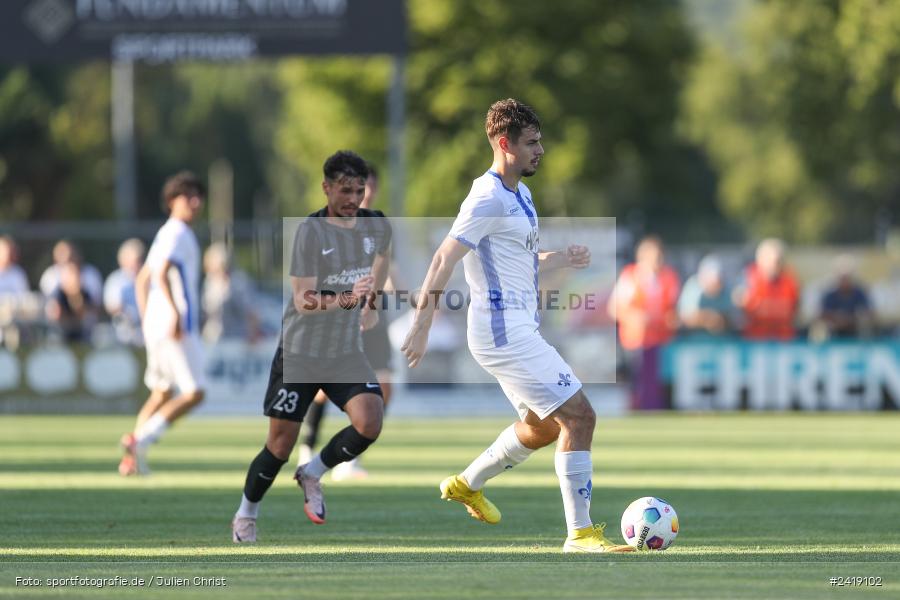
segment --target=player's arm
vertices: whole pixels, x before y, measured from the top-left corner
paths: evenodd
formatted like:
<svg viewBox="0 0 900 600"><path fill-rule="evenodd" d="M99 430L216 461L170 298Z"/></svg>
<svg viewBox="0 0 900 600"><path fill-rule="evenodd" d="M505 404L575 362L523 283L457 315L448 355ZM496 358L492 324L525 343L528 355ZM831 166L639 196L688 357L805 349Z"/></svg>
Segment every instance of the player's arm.
<svg viewBox="0 0 900 600"><path fill-rule="evenodd" d="M564 251L547 251L538 253L539 265L539 271L545 271L563 268L572 268L581 269L589 266L591 257L590 251L586 246L576 245L571 245Z"/></svg>
<svg viewBox="0 0 900 600"><path fill-rule="evenodd" d="M141 320L143 320L146 310L147 302L149 295L151 271L150 267L145 263L139 271L135 279L135 288L136 300Z"/></svg>
<svg viewBox="0 0 900 600"><path fill-rule="evenodd" d="M411 328L401 349L408 360L410 368L415 368L425 353L429 332L439 297L443 292L457 263L468 253L469 247L451 237L446 237L435 253L423 283L417 301L417 307Z"/></svg>
<svg viewBox="0 0 900 600"><path fill-rule="evenodd" d="M156 283L159 287L167 304L170 308L175 317L174 322L174 328L170 333L175 340L181 338L181 328L180 317L171 288L168 275L169 270L175 266L170 260L164 259L161 264L161 268L151 274L151 280Z"/></svg>
<svg viewBox="0 0 900 600"><path fill-rule="evenodd" d="M351 290L340 295L322 293L316 289L316 277L291 277L292 291L292 298L296 311L301 314L318 314L333 310L350 309L356 306L368 296L372 289L373 276L369 275L358 279Z"/></svg>
<svg viewBox="0 0 900 600"><path fill-rule="evenodd" d="M372 267L373 287L374 292L366 302L362 309L360 326L362 331L366 331L371 329L377 325L379 317L377 308L380 302L379 295L384 289L389 275L390 265L390 246L388 246L383 254L377 253L374 258Z"/></svg>

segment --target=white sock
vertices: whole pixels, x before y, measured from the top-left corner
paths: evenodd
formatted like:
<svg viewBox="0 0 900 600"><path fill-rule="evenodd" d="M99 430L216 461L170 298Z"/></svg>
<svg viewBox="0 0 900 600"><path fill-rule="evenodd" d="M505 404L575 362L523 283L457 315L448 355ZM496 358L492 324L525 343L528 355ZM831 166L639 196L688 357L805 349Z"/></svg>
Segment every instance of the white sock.
<svg viewBox="0 0 900 600"><path fill-rule="evenodd" d="M330 469L324 463L321 458L321 453L317 453L303 468L305 474L318 478L320 478Z"/></svg>
<svg viewBox="0 0 900 600"><path fill-rule="evenodd" d="M258 515L259 507L260 502L253 502L248 500L243 494L242 498L237 514L238 517L257 519Z"/></svg>
<svg viewBox="0 0 900 600"><path fill-rule="evenodd" d="M493 443L463 471L462 475L468 483L471 490L480 490L488 480L524 461L532 454L533 450L526 447L519 440L515 432L515 425L513 424L503 431Z"/></svg>
<svg viewBox="0 0 900 600"><path fill-rule="evenodd" d="M154 414L142 425L136 434L137 445L145 448L151 444L157 442L162 435L169 426L169 422L162 416L158 414Z"/></svg>
<svg viewBox="0 0 900 600"><path fill-rule="evenodd" d="M555 452L555 469L559 479L568 531L570 536L574 530L590 526L592 523L590 515L590 504L592 485L592 464L590 451L574 451L570 452Z"/></svg>
<svg viewBox="0 0 900 600"><path fill-rule="evenodd" d="M309 446L305 444L301 444L299 447L298 458L298 467L302 466L308 463L311 459L313 455L313 449Z"/></svg>

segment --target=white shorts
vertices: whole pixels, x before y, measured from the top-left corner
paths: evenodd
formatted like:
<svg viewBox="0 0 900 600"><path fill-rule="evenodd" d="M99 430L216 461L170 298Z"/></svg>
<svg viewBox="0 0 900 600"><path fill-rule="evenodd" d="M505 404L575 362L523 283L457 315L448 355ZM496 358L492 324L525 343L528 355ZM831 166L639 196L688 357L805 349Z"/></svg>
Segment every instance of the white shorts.
<svg viewBox="0 0 900 600"><path fill-rule="evenodd" d="M204 353L200 338L194 335L188 335L176 340L168 337L147 342L147 366L144 379L145 385L152 390L167 391L176 386L181 394L203 389L205 385L204 370Z"/></svg>
<svg viewBox="0 0 900 600"><path fill-rule="evenodd" d="M555 348L548 344L539 333L535 332L525 338L498 348L482 349L470 349L475 360L498 381L505 394L523 421L529 410L543 420L581 389L582 384Z"/></svg>

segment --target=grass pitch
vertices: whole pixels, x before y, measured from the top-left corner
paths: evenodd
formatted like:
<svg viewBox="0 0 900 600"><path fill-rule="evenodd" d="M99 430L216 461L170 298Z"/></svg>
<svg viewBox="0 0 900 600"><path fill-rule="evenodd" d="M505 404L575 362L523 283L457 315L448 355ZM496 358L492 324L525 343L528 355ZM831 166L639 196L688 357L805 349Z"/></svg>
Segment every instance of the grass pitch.
<svg viewBox="0 0 900 600"><path fill-rule="evenodd" d="M372 477L362 482L325 484L329 523L317 527L306 520L289 463L264 501L259 524L261 542L250 547L231 544L229 523L240 497L246 467L264 442L266 419L187 419L151 452L152 478L127 480L116 475L118 437L132 422L120 417L0 417L0 597L108 597L368 599L643 598L745 598L900 597L900 414L740 414L736 415L651 415L600 421L594 443L593 517L608 522L612 538L619 540L618 519L630 500L646 495L662 496L677 509L682 527L675 545L663 554L563 556L564 521L551 448L538 452L526 463L490 482L487 491L503 512L502 524L492 527L470 519L461 505L439 501L439 480L465 467L512 420L389 420L381 439L365 456ZM116 578L140 585L87 587L70 582L51 588L51 578ZM869 577L854 585L832 586L830 578ZM328 431L344 424L333 410ZM15 578L33 578L42 584L26 586Z"/></svg>

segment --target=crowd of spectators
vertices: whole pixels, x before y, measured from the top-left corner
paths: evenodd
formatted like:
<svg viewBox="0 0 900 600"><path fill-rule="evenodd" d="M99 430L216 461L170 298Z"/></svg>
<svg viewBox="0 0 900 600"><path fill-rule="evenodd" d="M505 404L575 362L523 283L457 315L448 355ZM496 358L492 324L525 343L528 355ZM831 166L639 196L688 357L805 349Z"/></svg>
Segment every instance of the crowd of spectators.
<svg viewBox="0 0 900 600"><path fill-rule="evenodd" d="M741 269L727 274L722 258L713 253L704 256L682 286L677 272L666 264L662 242L657 237L647 237L637 245L635 263L626 265L620 273L610 304L610 314L617 320L621 345L627 350L663 345L674 336L740 336L748 340L787 341L808 338L814 341L869 337L878 332L876 315L866 286L857 278L855 261L848 255L841 255L833 262L831 279L820 295L810 322L802 323L800 315L802 284L788 262L786 245L778 239L765 239L757 245L753 260Z"/></svg>
<svg viewBox="0 0 900 600"><path fill-rule="evenodd" d="M57 340L69 343L116 343L134 346L143 345L135 282L144 260L146 249L144 242L136 238L128 239L118 247L117 258L118 267L104 279L99 269L84 260L78 246L67 240L58 241L52 248L52 262L40 275L36 290L31 287L26 271L20 265L17 243L10 236L0 236L0 345L14 349L23 343ZM231 338L255 341L263 335L256 309L255 288L251 279L230 265L230 259L225 245L215 244L208 249L204 262L206 274L203 287L204 337L209 341Z"/></svg>
<svg viewBox="0 0 900 600"><path fill-rule="evenodd" d="M625 266L619 275L608 306L609 314L618 324L618 337L633 386L632 405L645 409L661 408L664 403L659 364L661 349L677 336L713 339L728 336L754 341L788 341L807 339L816 342L870 337L878 331L877 320L868 290L857 277L854 260L848 255L839 256L832 268L833 279L821 294L810 323L800 323L801 283L787 260L787 248L781 240L770 238L760 242L750 263L734 273L727 273L722 259L714 253L704 256L682 287L678 273L666 264L663 243L652 235L637 244L634 262Z"/></svg>

